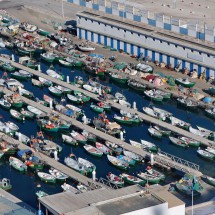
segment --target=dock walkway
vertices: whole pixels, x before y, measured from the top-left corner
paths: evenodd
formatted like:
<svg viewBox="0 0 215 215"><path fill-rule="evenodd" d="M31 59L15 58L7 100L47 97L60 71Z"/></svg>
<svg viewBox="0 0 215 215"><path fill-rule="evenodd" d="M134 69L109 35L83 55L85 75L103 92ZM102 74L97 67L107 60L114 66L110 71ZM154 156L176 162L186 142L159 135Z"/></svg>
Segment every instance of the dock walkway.
<svg viewBox="0 0 215 215"><path fill-rule="evenodd" d="M148 156L149 158L150 154L150 153L135 147L123 141L98 130L94 129L94 128L84 124L72 118L67 116L60 113L59 114L60 118L66 121L71 122L72 125L80 129L84 130L84 129L88 131L105 140L107 140L115 143L121 146L126 150L128 150L140 155L144 157ZM199 171L199 166L193 163L176 157L172 155L171 156L165 155L166 156L155 155L154 158L155 162L159 163L160 164L165 165L169 167L177 169L184 172L189 172L199 177L203 174ZM23 100L26 104L31 105L49 114L50 114L54 111L53 110L27 98L23 97L22 98ZM12 92L5 88L3 90L4 93L10 93ZM51 158L50 163L51 161L53 162Z"/></svg>

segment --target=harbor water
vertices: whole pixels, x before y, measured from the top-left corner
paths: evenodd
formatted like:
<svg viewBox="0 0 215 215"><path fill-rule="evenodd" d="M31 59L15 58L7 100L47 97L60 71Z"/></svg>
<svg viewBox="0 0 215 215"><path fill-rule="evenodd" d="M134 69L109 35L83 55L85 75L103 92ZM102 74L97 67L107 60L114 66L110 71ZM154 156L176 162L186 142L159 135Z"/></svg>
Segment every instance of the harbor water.
<svg viewBox="0 0 215 215"><path fill-rule="evenodd" d="M21 174L10 167L8 161L8 157L6 157L1 160L0 167L0 178L9 178L13 187L13 188L10 192L28 204L35 208L39 206L35 194L36 191L43 190L49 194L57 193L62 191L60 184L49 184L40 181L34 172L29 171L25 174ZM112 93L118 92L123 93L131 104L135 101L137 105L137 109L141 112L144 106L154 105L170 112L176 117L190 123L194 128L198 125L207 129L214 130L215 126L214 121L206 117L203 111L191 112L176 106L178 104L173 100L166 101L159 104L154 102L154 104L143 96L125 86L122 86L112 83L107 79L99 81L104 85L112 86ZM200 171L204 174L214 177L215 175L215 167L214 162L209 162L199 157L196 152L197 148L180 148L170 143L168 137L164 137L160 140L154 138L149 135L148 130L149 124L143 124L133 126L126 126L122 125L126 132L124 136L126 143L130 140L140 141L142 139L155 143L161 150L176 156L200 165ZM59 134L46 134L46 137L63 146L63 150L59 156L60 160L59 161L63 163L65 157L72 153L79 157L85 158L95 164L97 168L97 178L105 178L109 171L118 175L122 172L109 163L106 156L99 158L94 157L90 155L84 150L82 146L74 147L63 143ZM14 120L6 110L0 109L1 120L6 121L10 120L16 123L19 127L21 133L23 133L29 137L35 136L39 129L36 124L36 120L27 120L23 123ZM54 65L56 71L63 73L66 81L66 76L69 76L71 82L73 81L75 76L79 75L83 77L86 82L89 78L89 75L83 71L74 68L70 69L62 67L57 64ZM32 85L31 80L29 80L23 83L26 89L34 93L34 96L42 100L44 94L54 97L49 94L48 88L45 87L41 89ZM129 169L129 174L135 175L140 171L144 171L147 165L144 163L141 164L137 164ZM89 109L90 102L79 107L84 110L87 117L92 119L98 115L98 114ZM117 111L113 110L107 114L109 120L113 121L114 114L119 114ZM41 69L43 73L51 66L42 62L41 63ZM8 50L1 49L1 53L10 54L12 53ZM169 176L166 183L178 178L173 178L173 176ZM59 103L61 102L60 98L55 98ZM0 75L2 76L4 71L0 71ZM77 183L70 180L70 184ZM17 62L18 56L14 56ZM46 168L45 171L49 171ZM66 104L65 102L61 104Z"/></svg>

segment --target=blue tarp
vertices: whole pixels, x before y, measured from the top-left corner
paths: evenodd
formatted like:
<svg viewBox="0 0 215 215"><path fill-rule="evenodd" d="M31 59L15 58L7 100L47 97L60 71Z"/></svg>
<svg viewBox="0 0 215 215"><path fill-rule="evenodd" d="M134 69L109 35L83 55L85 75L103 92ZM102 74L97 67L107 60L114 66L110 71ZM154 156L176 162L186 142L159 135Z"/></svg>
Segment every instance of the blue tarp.
<svg viewBox="0 0 215 215"><path fill-rule="evenodd" d="M87 56L93 57L102 58L104 58L104 55L100 54L91 53Z"/></svg>
<svg viewBox="0 0 215 215"><path fill-rule="evenodd" d="M32 153L33 152L29 149L26 149L18 151L17 155L21 158L23 158L23 156L27 155L25 154L31 155Z"/></svg>
<svg viewBox="0 0 215 215"><path fill-rule="evenodd" d="M73 116L74 115L74 111L72 110L67 110L63 113L68 116Z"/></svg>

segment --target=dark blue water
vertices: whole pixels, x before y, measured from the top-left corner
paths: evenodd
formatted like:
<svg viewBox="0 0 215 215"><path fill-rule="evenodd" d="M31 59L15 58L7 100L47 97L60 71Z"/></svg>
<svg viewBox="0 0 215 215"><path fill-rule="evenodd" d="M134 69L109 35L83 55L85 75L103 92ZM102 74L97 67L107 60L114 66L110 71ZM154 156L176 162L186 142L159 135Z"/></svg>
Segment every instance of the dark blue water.
<svg viewBox="0 0 215 215"><path fill-rule="evenodd" d="M0 178L6 177L10 179L13 186L11 193L37 209L37 202L35 194L36 191L41 189L50 194L61 192L62 190L59 184L52 185L41 182L35 175L36 174L28 170L27 174L21 174L13 169L12 170L8 164L8 158L4 158L1 163L0 168ZM200 170L205 174L215 176L215 167L214 163L206 161L197 156L196 149L191 147L187 149L179 148L169 142L168 138L163 137L162 140L157 140L151 137L148 133L149 124L140 124L142 125L132 127L122 126L126 131L125 138L127 142L131 139L138 141L142 139L153 142L161 148L161 150L190 161L200 165ZM64 158L72 152L78 157L83 157L97 165L97 178L101 177L105 178L108 172L110 171L116 174L120 174L122 172L110 164L105 155L101 158L95 158L90 155L80 146L75 148L71 146L62 143L60 136L53 137L52 135L54 141L63 146L63 150L60 156L60 161L63 162ZM194 127L197 125L204 127L211 130L214 130L214 121L206 117L202 111L192 113L183 109L179 109L174 101L170 101L159 104L155 104L156 106L171 112L177 117L190 123ZM151 103L141 95L126 87L118 86L105 80L101 80L102 84L111 86L113 94L118 91L122 92L130 103L136 101L138 110L141 111L143 106L147 106ZM24 124L14 120L6 110L0 109L0 115L3 115L3 121L10 120L14 122L20 127L20 131L28 136L35 135L38 130L34 119L30 121L26 120ZM86 80L89 78L87 74L80 70L63 68L56 64L55 67L57 71L61 71L65 76L69 75L71 82L76 75L80 75ZM34 93L35 97L42 99L44 94L50 95L47 88L40 89L32 85L30 80L23 83L26 89ZM88 103L81 107L89 118L93 119L97 114L91 111ZM146 165L144 164L138 164L129 170L129 174L135 174L139 171L145 169ZM41 62L41 68L44 73L48 69L50 65ZM107 115L110 120L116 112L113 110ZM7 50L1 50L1 53L11 53ZM76 182L70 180L68 183L72 184ZM4 71L0 71L0 75L2 75ZM59 98L54 98L59 102ZM40 188L36 187L40 184ZM170 176L169 180L171 180Z"/></svg>

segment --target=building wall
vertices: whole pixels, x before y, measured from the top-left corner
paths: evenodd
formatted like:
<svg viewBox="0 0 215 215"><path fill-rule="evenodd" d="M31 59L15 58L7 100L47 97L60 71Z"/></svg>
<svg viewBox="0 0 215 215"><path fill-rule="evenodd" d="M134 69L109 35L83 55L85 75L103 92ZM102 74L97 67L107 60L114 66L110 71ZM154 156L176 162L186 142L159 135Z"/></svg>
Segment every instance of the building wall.
<svg viewBox="0 0 215 215"><path fill-rule="evenodd" d="M196 69L199 74L204 71L206 71L206 77L213 76L215 79L215 57L207 53L204 53L196 49L196 51L190 47L185 47L175 43L174 44L154 37L141 34L137 32L130 31L126 29L96 21L79 16L77 19L78 36L81 38L97 43L104 44L105 42L104 36L106 37L107 45L110 45L112 48L121 49L125 52L132 54L146 56L150 57L154 61L163 62L167 64L171 63L172 65L177 66L180 62L180 68L184 68L186 67L191 70ZM91 35L93 31L93 41L92 40Z"/></svg>
<svg viewBox="0 0 215 215"><path fill-rule="evenodd" d="M183 205L174 207L168 209L168 213L165 215L185 215L185 205Z"/></svg>
<svg viewBox="0 0 215 215"><path fill-rule="evenodd" d="M123 215L168 215L168 203L165 203L151 207L145 208L138 210L122 214ZM180 214L180 215L184 215L185 213L184 214ZM174 215L176 215L175 213Z"/></svg>

